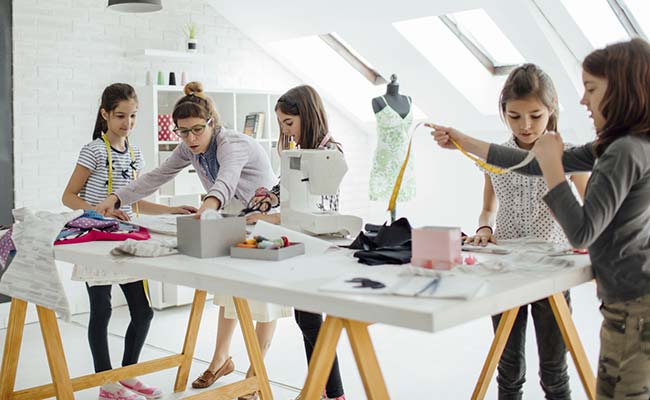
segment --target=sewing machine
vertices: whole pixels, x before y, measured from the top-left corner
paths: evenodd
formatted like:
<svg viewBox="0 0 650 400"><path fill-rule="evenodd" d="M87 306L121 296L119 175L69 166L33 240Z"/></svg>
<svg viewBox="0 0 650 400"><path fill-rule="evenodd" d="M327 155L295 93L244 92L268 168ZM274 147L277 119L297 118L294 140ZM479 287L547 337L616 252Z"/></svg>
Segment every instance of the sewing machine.
<svg viewBox="0 0 650 400"><path fill-rule="evenodd" d="M329 199L321 197L327 195L336 195L342 180L348 168L342 153L335 149L320 149L316 150L286 150L281 152L281 173L282 225L295 230L317 235L344 234L356 235L361 230L362 222L361 218L349 215L342 215L335 211L329 209Z"/></svg>

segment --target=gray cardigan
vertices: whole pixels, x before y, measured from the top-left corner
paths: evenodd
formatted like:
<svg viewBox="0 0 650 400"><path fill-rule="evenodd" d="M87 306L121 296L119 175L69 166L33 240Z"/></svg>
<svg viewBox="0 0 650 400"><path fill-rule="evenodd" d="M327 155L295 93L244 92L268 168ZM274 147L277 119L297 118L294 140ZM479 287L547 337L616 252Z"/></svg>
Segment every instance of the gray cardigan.
<svg viewBox="0 0 650 400"><path fill-rule="evenodd" d="M544 200L552 211L572 245L577 248L588 247L594 273L598 286L598 294L605 304L631 300L650 293L650 139L633 135L627 135L613 142L598 159L593 151L593 143L567 150L562 155L565 172L592 171L585 194L584 205L580 205L566 182L558 185L549 191ZM526 151L490 145L487 163L503 167L514 165L525 158ZM517 172L535 175L541 175L539 164L535 161Z"/></svg>
<svg viewBox="0 0 650 400"><path fill-rule="evenodd" d="M213 137L208 151L202 155L194 155L184 143L179 144L168 158L157 168L143 175L125 187L115 192L121 202L129 204L151 195L161 186L172 179L182 170L190 165L194 167L208 196L214 197L220 200L222 208L234 198L245 204L251 199L257 187L272 187L277 183L278 179L273 172L269 157L259 143L250 137L232 130L222 128ZM212 170L216 170L216 176L213 181L210 171L200 164L201 157L209 163Z"/></svg>

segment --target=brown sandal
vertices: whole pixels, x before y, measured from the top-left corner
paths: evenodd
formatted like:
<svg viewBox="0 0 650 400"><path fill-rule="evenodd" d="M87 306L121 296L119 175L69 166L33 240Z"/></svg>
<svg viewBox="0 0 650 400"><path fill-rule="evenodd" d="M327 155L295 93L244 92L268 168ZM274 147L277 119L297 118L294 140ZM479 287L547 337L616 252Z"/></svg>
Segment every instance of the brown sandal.
<svg viewBox="0 0 650 400"><path fill-rule="evenodd" d="M231 357L229 357L219 369L213 373L213 372L208 369L205 370L202 375L192 382L192 387L198 389L206 388L210 386L217 380L221 377L229 374L234 371L235 367Z"/></svg>
<svg viewBox="0 0 650 400"><path fill-rule="evenodd" d="M237 400L257 400L259 396L258 397L258 392L252 392L254 393L247 394L243 396L239 396ZM251 378L249 377L255 376L254 375L251 368L249 368L246 374L246 378Z"/></svg>

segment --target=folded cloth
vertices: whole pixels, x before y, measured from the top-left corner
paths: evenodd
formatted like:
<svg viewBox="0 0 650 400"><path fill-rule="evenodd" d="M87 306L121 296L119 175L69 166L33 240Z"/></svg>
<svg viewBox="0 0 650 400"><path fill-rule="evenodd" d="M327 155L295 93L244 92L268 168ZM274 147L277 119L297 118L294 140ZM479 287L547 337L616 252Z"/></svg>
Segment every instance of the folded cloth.
<svg viewBox="0 0 650 400"><path fill-rule="evenodd" d="M365 226L366 232L361 232L349 247L351 249L358 249L362 251L354 252L354 257L359 258L359 262L370 265L393 264L402 264L409 263L411 259L411 226L406 218L400 218L390 225L374 225L368 224Z"/></svg>
<svg viewBox="0 0 650 400"><path fill-rule="evenodd" d="M174 239L168 241L155 239L151 239L146 241L137 241L133 239L128 239L110 251L113 256L124 256L131 255L141 257L155 257L171 255L178 253L177 244L176 240Z"/></svg>

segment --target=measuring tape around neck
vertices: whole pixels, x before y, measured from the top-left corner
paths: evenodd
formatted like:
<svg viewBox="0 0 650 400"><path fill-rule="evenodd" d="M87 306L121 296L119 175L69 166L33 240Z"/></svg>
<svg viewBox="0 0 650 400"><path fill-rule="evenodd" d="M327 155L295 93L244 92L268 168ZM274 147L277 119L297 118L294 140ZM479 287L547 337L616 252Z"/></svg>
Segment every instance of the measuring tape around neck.
<svg viewBox="0 0 650 400"><path fill-rule="evenodd" d="M113 185L112 164L111 145L106 135L107 134L102 133L102 139L104 142L106 147L108 164L108 195L113 194ZM134 181L136 179L135 164L135 156L134 151L127 139L126 144L129 151L130 157L133 164L132 169L132 175ZM139 216L139 208L137 202L135 204L135 211L137 216Z"/></svg>

